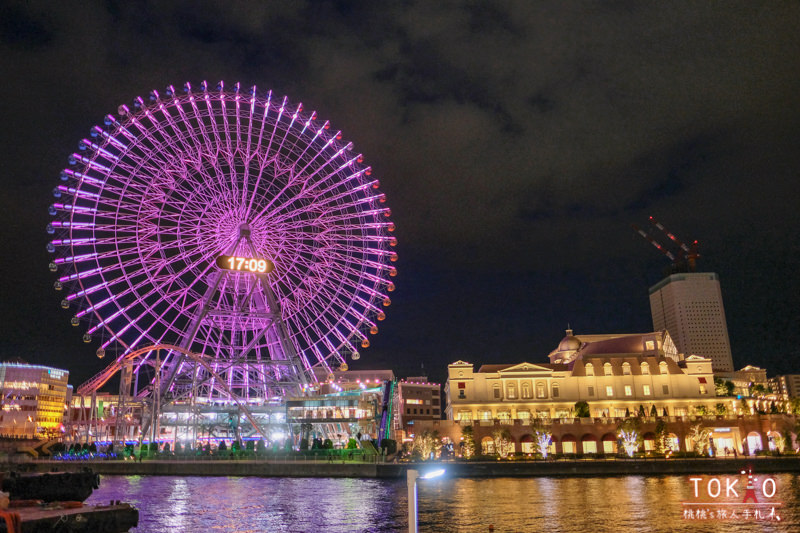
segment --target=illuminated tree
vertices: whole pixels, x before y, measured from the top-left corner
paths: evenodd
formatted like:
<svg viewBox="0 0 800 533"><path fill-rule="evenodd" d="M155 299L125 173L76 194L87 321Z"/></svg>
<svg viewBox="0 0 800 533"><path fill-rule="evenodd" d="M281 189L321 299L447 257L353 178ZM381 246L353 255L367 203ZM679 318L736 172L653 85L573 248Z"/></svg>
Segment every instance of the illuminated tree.
<svg viewBox="0 0 800 533"><path fill-rule="evenodd" d="M544 459L546 459L548 455L548 449L551 444L552 440L552 436L550 431L544 430L536 430L534 433L535 440L537 449Z"/></svg>
<svg viewBox="0 0 800 533"><path fill-rule="evenodd" d="M514 444L510 433L508 429L502 428L504 429L496 429L493 434L495 449L501 458L506 458L510 452L513 452Z"/></svg>
<svg viewBox="0 0 800 533"><path fill-rule="evenodd" d="M476 447L474 437L474 430L472 426L463 426L461 432L462 430L462 453L464 458L469 459L475 454Z"/></svg>
<svg viewBox="0 0 800 533"><path fill-rule="evenodd" d="M666 424L663 420L659 420L656 424L655 433L655 452L658 454L664 454L668 445L667 440L667 428Z"/></svg>
<svg viewBox="0 0 800 533"><path fill-rule="evenodd" d="M727 408L725 404L723 403L717 403L715 406L715 410L717 415L725 415L727 412Z"/></svg>
<svg viewBox="0 0 800 533"><path fill-rule="evenodd" d="M708 451L710 447L710 429L702 426L699 422L690 428L687 438L692 445L695 452L705 455Z"/></svg>
<svg viewBox="0 0 800 533"><path fill-rule="evenodd" d="M438 457L442 446L441 440L437 431L427 431L427 430L415 436L412 446L412 455L419 456L422 460L426 460Z"/></svg>
<svg viewBox="0 0 800 533"><path fill-rule="evenodd" d="M642 439L639 433L638 420L634 419L626 419L618 426L618 436L625 450L629 457L633 457L640 445Z"/></svg>

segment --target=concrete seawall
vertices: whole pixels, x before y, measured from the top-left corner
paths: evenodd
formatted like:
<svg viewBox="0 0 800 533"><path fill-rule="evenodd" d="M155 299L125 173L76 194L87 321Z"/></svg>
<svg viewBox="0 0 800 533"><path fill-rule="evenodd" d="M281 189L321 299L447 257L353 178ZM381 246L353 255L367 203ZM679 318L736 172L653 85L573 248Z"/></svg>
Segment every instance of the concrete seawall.
<svg viewBox="0 0 800 533"><path fill-rule="evenodd" d="M236 460L202 461L157 460L139 462L129 461L39 461L7 464L0 467L6 470L39 472L60 471L76 471L86 468L103 475L231 476L278 477L340 477L363 478L403 478L408 468L445 467L449 477L507 477L574 476L657 475L721 474L736 473L750 466L758 473L800 472L800 457L765 457L741 459L598 460L588 460L533 462L464 462L377 464L371 463L279 462Z"/></svg>

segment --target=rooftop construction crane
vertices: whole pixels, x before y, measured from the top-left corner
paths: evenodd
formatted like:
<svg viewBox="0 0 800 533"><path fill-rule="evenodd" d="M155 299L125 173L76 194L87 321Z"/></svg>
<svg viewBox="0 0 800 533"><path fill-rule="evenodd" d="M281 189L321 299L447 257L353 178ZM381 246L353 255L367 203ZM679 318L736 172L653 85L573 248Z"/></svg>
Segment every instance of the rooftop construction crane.
<svg viewBox="0 0 800 533"><path fill-rule="evenodd" d="M669 231L653 217L649 216L650 223L667 236L677 247L674 253L657 241L652 234L645 231L635 224L632 224L633 229L671 260L672 263L670 269L672 273L681 272L694 272L696 268L696 261L700 256L698 252L698 241L694 240L690 246L686 244Z"/></svg>

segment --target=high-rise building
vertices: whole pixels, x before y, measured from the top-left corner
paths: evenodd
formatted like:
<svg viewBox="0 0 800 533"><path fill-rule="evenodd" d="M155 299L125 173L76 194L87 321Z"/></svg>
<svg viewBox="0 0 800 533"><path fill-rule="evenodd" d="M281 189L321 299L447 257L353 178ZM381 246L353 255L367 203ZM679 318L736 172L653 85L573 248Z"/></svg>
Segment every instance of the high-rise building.
<svg viewBox="0 0 800 533"><path fill-rule="evenodd" d="M0 365L0 434L19 438L35 438L60 436L64 428L63 424L66 408L71 399L68 383L68 371L44 366L3 361Z"/></svg>
<svg viewBox="0 0 800 533"><path fill-rule="evenodd" d="M714 273L676 273L665 278L649 289L649 296L654 330L665 329L669 332L679 351L687 356L692 354L711 359L713 370L717 372L730 372L734 370L726 320L718 275Z"/></svg>

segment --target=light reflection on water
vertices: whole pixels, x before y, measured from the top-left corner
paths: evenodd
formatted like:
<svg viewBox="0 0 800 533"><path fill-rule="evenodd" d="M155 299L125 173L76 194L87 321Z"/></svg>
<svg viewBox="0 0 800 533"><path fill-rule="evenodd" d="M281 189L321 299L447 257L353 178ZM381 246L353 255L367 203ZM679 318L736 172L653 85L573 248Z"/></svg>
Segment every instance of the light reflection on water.
<svg viewBox="0 0 800 533"><path fill-rule="evenodd" d="M491 523L495 532L557 531L602 533L606 532L635 531L660 533L681 530L728 533L749 531L800 532L800 484L796 475L775 474L778 486L777 500L783 502L781 523L719 521L691 522L683 519L681 502L691 499L691 487L686 476L579 478L495 478L443 479L419 484L419 531L444 532L487 531ZM392 480L334 478L282 478L103 476L99 487L87 503L106 503L110 500L122 500L136 505L140 512L140 526L132 531L152 533L210 531L239 532L378 532L407 530L407 487L404 479Z"/></svg>

